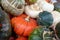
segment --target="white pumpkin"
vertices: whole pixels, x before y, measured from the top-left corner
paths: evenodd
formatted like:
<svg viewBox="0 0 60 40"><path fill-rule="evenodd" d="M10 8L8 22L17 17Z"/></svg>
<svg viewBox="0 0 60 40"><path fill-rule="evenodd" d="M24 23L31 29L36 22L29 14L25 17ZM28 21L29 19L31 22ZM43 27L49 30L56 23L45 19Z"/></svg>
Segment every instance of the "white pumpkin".
<svg viewBox="0 0 60 40"><path fill-rule="evenodd" d="M41 12L43 11L39 8L38 4L34 3L36 4L28 5L25 7L25 13L30 16L30 17L35 18L38 16L40 12Z"/></svg>
<svg viewBox="0 0 60 40"><path fill-rule="evenodd" d="M58 22L59 24L60 20L60 12L56 11L52 11L51 13L53 16L54 21L53 22L52 26L56 26ZM55 27L54 28L55 30Z"/></svg>
<svg viewBox="0 0 60 40"><path fill-rule="evenodd" d="M42 9L42 10L50 12L54 10L54 5L51 3L46 2L46 0L41 1L43 0L38 1L40 0L37 1L37 2L39 5ZM38 2L39 2L40 3L38 3Z"/></svg>

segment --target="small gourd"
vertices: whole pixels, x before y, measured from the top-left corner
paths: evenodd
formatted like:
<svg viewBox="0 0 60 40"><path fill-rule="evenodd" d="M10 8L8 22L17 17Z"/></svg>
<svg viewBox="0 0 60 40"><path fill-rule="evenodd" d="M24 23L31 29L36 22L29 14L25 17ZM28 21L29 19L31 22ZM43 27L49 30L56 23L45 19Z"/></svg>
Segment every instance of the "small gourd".
<svg viewBox="0 0 60 40"><path fill-rule="evenodd" d="M4 10L15 16L17 16L23 13L24 9L25 1L23 0L1 0L2 8L3 6Z"/></svg>

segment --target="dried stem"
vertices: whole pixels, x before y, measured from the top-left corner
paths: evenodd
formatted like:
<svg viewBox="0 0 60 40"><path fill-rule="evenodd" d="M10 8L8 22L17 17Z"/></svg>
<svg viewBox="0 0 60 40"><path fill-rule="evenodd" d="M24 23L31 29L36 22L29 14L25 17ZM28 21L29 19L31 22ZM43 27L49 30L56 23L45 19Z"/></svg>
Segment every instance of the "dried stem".
<svg viewBox="0 0 60 40"><path fill-rule="evenodd" d="M31 16L26 16L28 17L24 19L27 21L29 21L30 17Z"/></svg>

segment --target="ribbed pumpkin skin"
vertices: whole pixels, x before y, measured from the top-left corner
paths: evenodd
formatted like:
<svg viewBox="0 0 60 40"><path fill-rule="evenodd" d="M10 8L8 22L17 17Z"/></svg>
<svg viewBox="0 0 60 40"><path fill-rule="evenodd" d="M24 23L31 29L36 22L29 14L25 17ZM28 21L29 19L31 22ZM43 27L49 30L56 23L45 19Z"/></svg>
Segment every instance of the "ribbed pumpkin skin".
<svg viewBox="0 0 60 40"><path fill-rule="evenodd" d="M5 12L1 10L1 7L0 10L0 16L2 13L3 15L3 17L1 18L1 15L0 18L1 19L4 19L2 20L0 20L0 25L1 23L0 30L0 40L8 40L10 35L11 35L11 28L9 16L8 16L6 12L5 14Z"/></svg>
<svg viewBox="0 0 60 40"><path fill-rule="evenodd" d="M29 36L33 29L37 27L37 23L36 20L35 20L31 18L30 17L28 22L26 19L27 15L23 14L21 16L12 18L11 22L15 32L16 32L16 34L25 36Z"/></svg>

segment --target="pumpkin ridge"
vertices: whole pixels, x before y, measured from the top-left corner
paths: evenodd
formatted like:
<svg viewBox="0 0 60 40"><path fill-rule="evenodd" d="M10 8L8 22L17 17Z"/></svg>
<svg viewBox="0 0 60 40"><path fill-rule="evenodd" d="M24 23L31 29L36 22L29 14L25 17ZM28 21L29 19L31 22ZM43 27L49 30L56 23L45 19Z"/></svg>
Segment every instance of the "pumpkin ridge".
<svg viewBox="0 0 60 40"><path fill-rule="evenodd" d="M26 29L25 27L23 34L21 35L24 35ZM27 21L26 28L28 24L28 23Z"/></svg>

